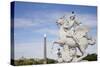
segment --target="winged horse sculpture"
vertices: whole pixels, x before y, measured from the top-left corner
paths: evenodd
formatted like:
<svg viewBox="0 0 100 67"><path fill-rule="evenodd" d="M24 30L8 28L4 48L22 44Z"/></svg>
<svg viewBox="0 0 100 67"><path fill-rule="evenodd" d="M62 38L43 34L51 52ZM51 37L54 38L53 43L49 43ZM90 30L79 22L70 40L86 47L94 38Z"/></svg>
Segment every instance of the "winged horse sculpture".
<svg viewBox="0 0 100 67"><path fill-rule="evenodd" d="M78 23L75 19L75 15L70 16L70 19L68 20L64 17L63 17L57 20L59 21L55 22L57 23L57 26L59 26L59 39L58 40L53 42L53 44L59 44L63 49L61 53L62 55L62 62L78 62L82 60L83 58L87 56L87 55L86 51L85 51L89 44L90 45L94 45L96 41L94 38L89 36L88 34L89 30L88 26L82 25L79 21ZM78 58L77 57L77 47L79 51L80 51L82 55ZM73 15L73 12L72 13Z"/></svg>

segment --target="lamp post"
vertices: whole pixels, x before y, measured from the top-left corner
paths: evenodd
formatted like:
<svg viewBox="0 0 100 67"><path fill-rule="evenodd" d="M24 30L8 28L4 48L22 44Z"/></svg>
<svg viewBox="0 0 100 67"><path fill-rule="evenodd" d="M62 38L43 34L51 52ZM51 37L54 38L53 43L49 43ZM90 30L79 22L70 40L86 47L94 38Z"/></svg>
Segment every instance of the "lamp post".
<svg viewBox="0 0 100 67"><path fill-rule="evenodd" d="M46 45L46 41L47 37L45 33L44 36L44 64L48 63L47 62L47 56Z"/></svg>

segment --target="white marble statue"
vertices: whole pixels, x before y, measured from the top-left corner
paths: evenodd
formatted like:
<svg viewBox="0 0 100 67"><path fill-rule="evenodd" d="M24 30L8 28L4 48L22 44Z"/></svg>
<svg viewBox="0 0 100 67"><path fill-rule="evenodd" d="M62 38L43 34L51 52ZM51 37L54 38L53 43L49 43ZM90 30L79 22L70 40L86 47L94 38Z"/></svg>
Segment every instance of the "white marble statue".
<svg viewBox="0 0 100 67"><path fill-rule="evenodd" d="M64 17L61 18L56 21L58 22L56 22L59 27L59 39L53 43L55 44L59 44L63 49L61 53L62 54L62 58L60 58L60 61L62 59L62 62L78 62L82 60L83 58L87 56L87 53L85 51L89 44L90 45L94 45L95 43L95 39L91 37L88 35L86 34L89 32L89 28L86 26L81 24L80 22L76 21L75 17L74 12L72 12L72 16L68 17L70 18L68 19ZM76 48L78 48L82 55L80 56L82 57L77 58L77 52Z"/></svg>

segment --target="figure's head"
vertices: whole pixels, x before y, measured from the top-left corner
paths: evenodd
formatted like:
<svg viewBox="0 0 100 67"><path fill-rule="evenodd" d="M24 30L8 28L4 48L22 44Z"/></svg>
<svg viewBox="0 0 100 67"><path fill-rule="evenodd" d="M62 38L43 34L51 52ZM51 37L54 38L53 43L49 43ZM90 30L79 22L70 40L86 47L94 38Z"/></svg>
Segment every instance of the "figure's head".
<svg viewBox="0 0 100 67"><path fill-rule="evenodd" d="M59 18L56 23L60 25L63 25L64 23L64 18Z"/></svg>
<svg viewBox="0 0 100 67"><path fill-rule="evenodd" d="M60 51L60 48L58 48L58 51Z"/></svg>
<svg viewBox="0 0 100 67"><path fill-rule="evenodd" d="M74 14L74 11L72 11L72 14Z"/></svg>
<svg viewBox="0 0 100 67"><path fill-rule="evenodd" d="M70 20L74 20L75 19L75 15L73 10L72 12L72 15L70 16Z"/></svg>
<svg viewBox="0 0 100 67"><path fill-rule="evenodd" d="M74 20L75 18L75 16L70 16L70 20Z"/></svg>

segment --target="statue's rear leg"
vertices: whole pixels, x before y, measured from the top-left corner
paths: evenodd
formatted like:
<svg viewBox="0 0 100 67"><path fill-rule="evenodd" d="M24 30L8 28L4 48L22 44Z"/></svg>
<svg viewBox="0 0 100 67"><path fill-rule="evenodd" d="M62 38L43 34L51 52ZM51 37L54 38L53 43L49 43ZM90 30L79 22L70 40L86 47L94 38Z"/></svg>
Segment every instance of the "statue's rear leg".
<svg viewBox="0 0 100 67"><path fill-rule="evenodd" d="M76 62L78 62L82 60L82 59L88 55L85 50L85 48L81 47L83 48L78 47L78 48L80 51L82 55L82 56L76 59Z"/></svg>

